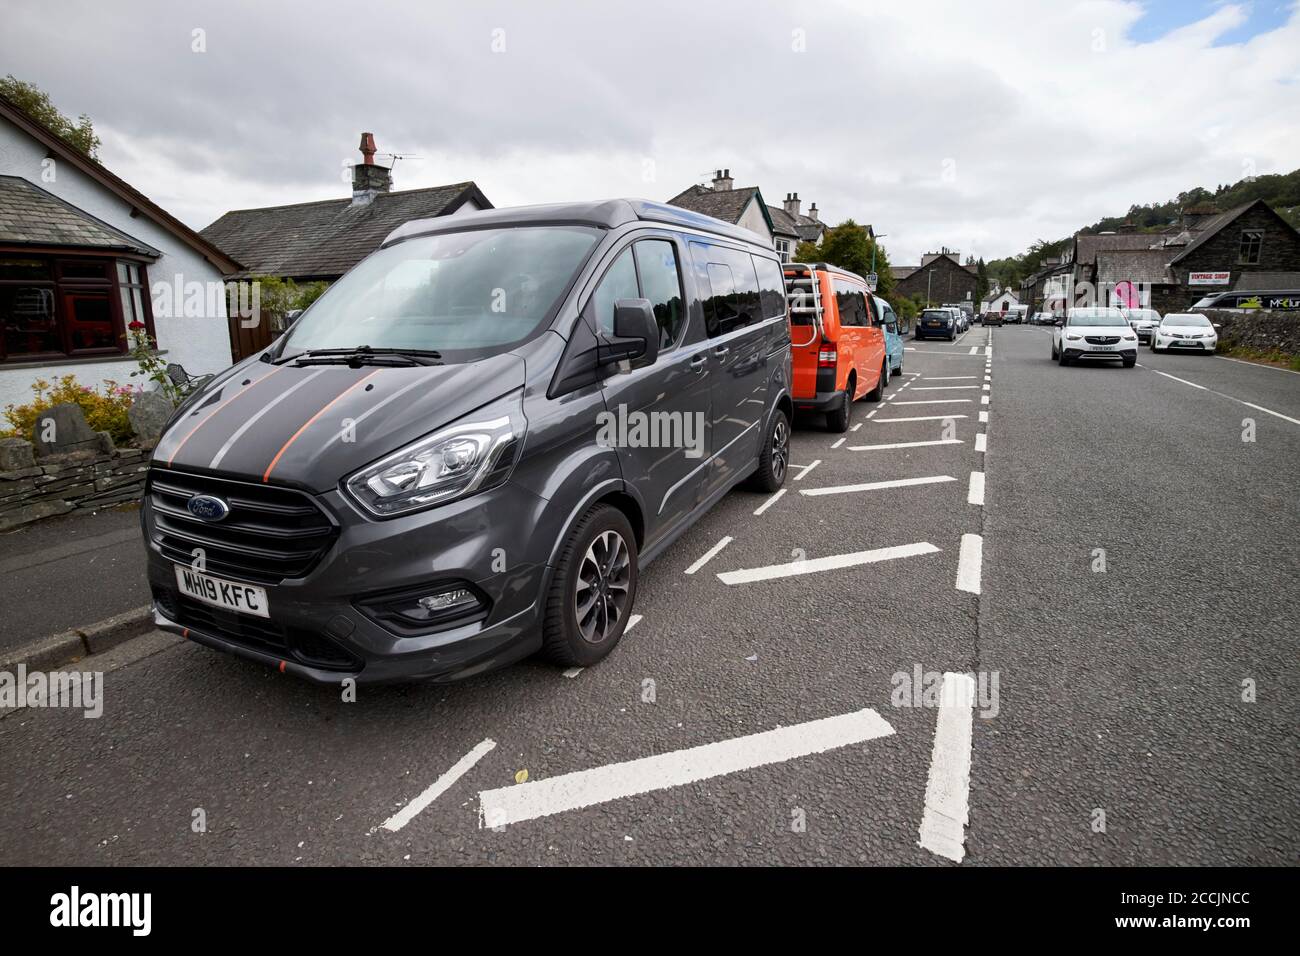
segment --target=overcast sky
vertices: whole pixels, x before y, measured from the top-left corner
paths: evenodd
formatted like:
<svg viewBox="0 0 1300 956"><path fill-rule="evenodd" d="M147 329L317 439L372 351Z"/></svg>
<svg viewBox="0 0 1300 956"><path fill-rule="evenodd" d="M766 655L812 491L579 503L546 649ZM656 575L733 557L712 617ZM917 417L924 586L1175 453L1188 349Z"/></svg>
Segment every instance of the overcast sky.
<svg viewBox="0 0 1300 956"><path fill-rule="evenodd" d="M344 166L356 161L360 132L373 131L380 151L407 154L395 167L396 189L474 179L496 206L615 196L664 199L728 166L738 186L758 185L774 206L791 190L819 204L823 220L873 222L897 265L943 245L990 259L1021 251L1036 238L1054 239L1136 202L1166 201L1182 189L1300 168L1300 19L1294 2L992 0L792 3L751 0L456 3L74 2L3 0L0 69L44 88L66 114L90 113L102 141L101 161L196 229L230 209L346 196Z"/></svg>

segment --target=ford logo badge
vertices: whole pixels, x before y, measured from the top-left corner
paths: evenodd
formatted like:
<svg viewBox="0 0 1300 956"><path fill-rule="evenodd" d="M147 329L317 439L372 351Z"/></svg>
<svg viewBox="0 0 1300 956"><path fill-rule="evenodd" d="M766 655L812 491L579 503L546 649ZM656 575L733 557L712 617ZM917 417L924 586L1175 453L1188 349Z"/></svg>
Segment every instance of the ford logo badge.
<svg viewBox="0 0 1300 956"><path fill-rule="evenodd" d="M190 498L187 503L187 509L195 517L203 521L210 522L220 521L230 513L230 507L226 502L219 498L207 495L197 495Z"/></svg>

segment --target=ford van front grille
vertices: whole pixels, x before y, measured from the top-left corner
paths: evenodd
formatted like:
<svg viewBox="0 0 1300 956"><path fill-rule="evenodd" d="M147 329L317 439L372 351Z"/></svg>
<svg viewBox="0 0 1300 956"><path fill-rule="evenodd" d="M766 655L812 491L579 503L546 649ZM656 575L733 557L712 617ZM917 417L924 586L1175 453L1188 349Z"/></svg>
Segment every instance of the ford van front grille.
<svg viewBox="0 0 1300 956"><path fill-rule="evenodd" d="M308 494L293 489L154 468L149 475L147 497L152 519L152 542L167 559L192 566L196 549L202 549L205 570L213 574L270 584L306 575L329 549L337 534L337 527Z"/></svg>

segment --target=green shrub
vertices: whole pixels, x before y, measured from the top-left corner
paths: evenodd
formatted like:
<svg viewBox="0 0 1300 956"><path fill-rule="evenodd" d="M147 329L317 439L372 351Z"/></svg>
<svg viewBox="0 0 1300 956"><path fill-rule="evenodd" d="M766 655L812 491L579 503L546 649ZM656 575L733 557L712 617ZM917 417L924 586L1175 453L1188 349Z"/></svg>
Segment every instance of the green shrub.
<svg viewBox="0 0 1300 956"><path fill-rule="evenodd" d="M40 378L32 384L34 399L25 405L7 405L4 415L12 427L6 431L0 431L0 437L19 437L30 440L38 417L49 408L57 404L70 403L80 406L91 429L95 431L108 431L116 444L126 444L133 436L127 413L137 389L110 380L103 383L103 391L78 383L73 374L62 376L54 386Z"/></svg>

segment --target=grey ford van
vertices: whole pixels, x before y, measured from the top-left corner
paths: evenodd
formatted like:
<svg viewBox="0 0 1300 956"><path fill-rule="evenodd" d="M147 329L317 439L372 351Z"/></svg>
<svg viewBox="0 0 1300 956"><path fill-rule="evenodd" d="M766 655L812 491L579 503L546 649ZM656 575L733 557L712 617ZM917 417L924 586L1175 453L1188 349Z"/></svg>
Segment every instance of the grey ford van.
<svg viewBox="0 0 1300 956"><path fill-rule="evenodd" d="M454 679L485 671L540 651L563 665L591 665L610 652L627 626L641 569L733 487L745 481L771 492L786 479L791 414L790 338L781 267L775 252L746 230L674 207L634 199L501 209L407 223L328 290L271 347L217 376L180 406L153 453L142 514L156 623L190 639L319 682Z"/></svg>

